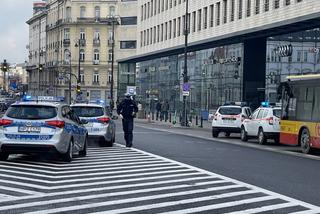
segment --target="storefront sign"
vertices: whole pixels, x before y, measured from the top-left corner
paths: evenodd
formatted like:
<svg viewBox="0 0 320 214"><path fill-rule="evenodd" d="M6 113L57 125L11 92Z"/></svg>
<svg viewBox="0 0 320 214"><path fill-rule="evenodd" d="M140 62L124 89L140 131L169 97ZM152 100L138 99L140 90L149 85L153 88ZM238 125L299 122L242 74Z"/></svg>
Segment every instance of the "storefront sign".
<svg viewBox="0 0 320 214"><path fill-rule="evenodd" d="M204 65L216 64L220 64L233 63L240 62L241 60L241 58L239 57L234 56L227 58L223 58L217 59L219 58L209 59L205 59L204 61Z"/></svg>

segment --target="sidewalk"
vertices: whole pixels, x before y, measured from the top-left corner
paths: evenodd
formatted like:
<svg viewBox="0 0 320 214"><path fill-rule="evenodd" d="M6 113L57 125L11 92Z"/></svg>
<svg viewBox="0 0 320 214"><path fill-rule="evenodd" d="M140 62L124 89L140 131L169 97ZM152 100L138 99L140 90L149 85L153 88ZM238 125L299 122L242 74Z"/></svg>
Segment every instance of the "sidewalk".
<svg viewBox="0 0 320 214"><path fill-rule="evenodd" d="M195 136L205 138L212 138L211 127L211 123L207 121L203 121L203 128L199 127L194 124L193 123L191 127L183 127L179 124L181 123L173 124L169 122L152 120L150 122L146 119L135 119L135 123L143 127L147 127L152 129L159 130L163 129L164 130L178 134L180 134L190 136Z"/></svg>

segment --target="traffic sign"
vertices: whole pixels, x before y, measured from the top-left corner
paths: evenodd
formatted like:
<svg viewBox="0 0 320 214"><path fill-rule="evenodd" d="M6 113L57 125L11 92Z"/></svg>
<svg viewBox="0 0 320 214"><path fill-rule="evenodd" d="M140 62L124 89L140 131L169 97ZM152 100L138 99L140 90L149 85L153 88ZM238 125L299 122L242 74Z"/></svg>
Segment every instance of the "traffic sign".
<svg viewBox="0 0 320 214"><path fill-rule="evenodd" d="M190 94L190 92L188 91L183 91L183 96L189 96Z"/></svg>

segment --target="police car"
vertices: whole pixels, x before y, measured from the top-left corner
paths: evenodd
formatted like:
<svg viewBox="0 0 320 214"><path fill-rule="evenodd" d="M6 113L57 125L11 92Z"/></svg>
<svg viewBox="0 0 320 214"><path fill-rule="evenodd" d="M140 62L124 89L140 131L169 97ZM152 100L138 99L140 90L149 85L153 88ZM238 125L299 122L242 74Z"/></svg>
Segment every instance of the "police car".
<svg viewBox="0 0 320 214"><path fill-rule="evenodd" d="M61 103L61 99L57 99L53 97L36 97L26 96L23 100L12 104L0 120L0 160L6 160L10 154L28 154L37 153L42 154L47 152L52 153L59 154L64 161L70 162L74 153L78 153L81 156L86 156L87 150L87 131L83 125L86 121L81 121L68 105Z"/></svg>
<svg viewBox="0 0 320 214"><path fill-rule="evenodd" d="M274 139L275 143L279 143L279 139L280 127L279 123L280 121L281 109L280 104L276 105L271 105L267 102L263 102L259 108L255 110L251 117L244 120L241 129L241 140L246 141L250 138L258 138L259 144L263 144L267 142L268 139Z"/></svg>
<svg viewBox="0 0 320 214"><path fill-rule="evenodd" d="M114 122L111 117L111 112L109 112L103 100L98 100L96 101L92 101L88 103L79 103L71 105L71 107L76 114L82 119L84 119L89 122L85 126L88 132L89 138L93 139L98 140L101 146L105 146L112 147L115 140L115 133L116 127Z"/></svg>
<svg viewBox="0 0 320 214"><path fill-rule="evenodd" d="M251 109L245 105L247 104L243 102L231 102L219 107L216 112L213 116L212 125L212 135L214 138L218 137L218 136L220 132L224 132L226 137L230 137L230 133L240 133L241 129L242 121L246 118L248 118L251 114Z"/></svg>

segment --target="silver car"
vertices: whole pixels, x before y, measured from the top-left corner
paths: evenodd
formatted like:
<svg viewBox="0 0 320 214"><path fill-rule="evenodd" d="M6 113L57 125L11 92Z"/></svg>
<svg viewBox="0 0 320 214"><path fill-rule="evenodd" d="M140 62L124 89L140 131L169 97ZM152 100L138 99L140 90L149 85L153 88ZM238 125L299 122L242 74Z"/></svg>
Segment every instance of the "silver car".
<svg viewBox="0 0 320 214"><path fill-rule="evenodd" d="M77 153L81 156L86 156L87 150L87 140L88 134L86 129L83 124L87 121L81 121L76 114L74 114L70 107L66 104L54 102L30 101L22 101L11 105L11 106L0 120L0 160L6 160L10 154L29 154L38 153L42 154L47 152L54 153L58 153L64 161L71 162L73 153Z"/></svg>
<svg viewBox="0 0 320 214"><path fill-rule="evenodd" d="M88 122L85 126L88 132L89 138L96 140L100 143L101 146L105 146L112 147L115 140L115 133L116 127L114 122L110 116L106 107L105 107L103 101L100 105L98 101L97 103L80 103L71 105L72 110L81 118L79 119L84 119Z"/></svg>

